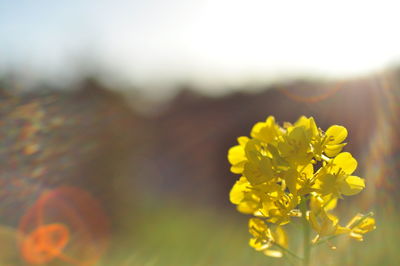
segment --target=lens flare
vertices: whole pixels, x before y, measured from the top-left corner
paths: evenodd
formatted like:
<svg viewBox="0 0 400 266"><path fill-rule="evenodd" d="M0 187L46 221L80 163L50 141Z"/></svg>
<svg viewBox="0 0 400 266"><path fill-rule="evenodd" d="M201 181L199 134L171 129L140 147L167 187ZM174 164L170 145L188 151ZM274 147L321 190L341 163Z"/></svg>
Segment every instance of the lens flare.
<svg viewBox="0 0 400 266"><path fill-rule="evenodd" d="M61 187L44 193L26 213L20 222L19 229L20 234L19 241L19 245L22 258L27 262L31 264L37 264L50 263L54 261L60 260L71 265L83 265L87 266L96 264L107 249L110 234L109 229L109 222L107 217L98 201L87 192L77 188L71 187Z"/></svg>
<svg viewBox="0 0 400 266"><path fill-rule="evenodd" d="M368 143L364 151L364 156L365 174L367 181L374 184L368 192L368 198L363 203L371 204L374 202L386 208L380 208L381 211L393 212L393 208L396 204L392 199L392 195L395 194L400 184L398 174L400 171L400 142L398 137L400 132L400 120L398 116L400 109L400 91L396 85L398 82L398 72L379 75L376 79L373 98L374 100L370 110L376 114L375 128L374 128Z"/></svg>
<svg viewBox="0 0 400 266"><path fill-rule="evenodd" d="M21 249L23 257L27 262L34 264L39 264L46 263L61 255L62 251L69 241L69 231L65 225L59 224L50 224L48 225L44 225L39 227L31 233L26 237L24 239L21 246Z"/></svg>
<svg viewBox="0 0 400 266"><path fill-rule="evenodd" d="M292 100L297 102L310 103L316 103L327 99L331 97L344 87L340 84L336 84L335 86L331 86L324 88L318 89L318 93L316 94L316 90L314 89L303 90L295 92L293 88L289 89L284 89L278 90L282 93L287 97Z"/></svg>

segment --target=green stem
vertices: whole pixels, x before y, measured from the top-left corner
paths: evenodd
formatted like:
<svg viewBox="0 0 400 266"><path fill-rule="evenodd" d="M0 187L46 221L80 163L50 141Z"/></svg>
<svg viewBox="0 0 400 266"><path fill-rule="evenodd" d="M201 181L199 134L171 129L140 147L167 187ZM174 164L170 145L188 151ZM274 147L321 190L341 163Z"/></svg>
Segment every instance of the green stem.
<svg viewBox="0 0 400 266"><path fill-rule="evenodd" d="M311 245L310 244L311 241L310 236L310 226L307 220L307 200L303 196L300 205L300 209L302 213L303 233L303 266L309 266L310 264Z"/></svg>
<svg viewBox="0 0 400 266"><path fill-rule="evenodd" d="M304 259L300 257L288 249L287 249L284 247L276 243L273 244L287 254L293 256L291 257L301 260Z"/></svg>

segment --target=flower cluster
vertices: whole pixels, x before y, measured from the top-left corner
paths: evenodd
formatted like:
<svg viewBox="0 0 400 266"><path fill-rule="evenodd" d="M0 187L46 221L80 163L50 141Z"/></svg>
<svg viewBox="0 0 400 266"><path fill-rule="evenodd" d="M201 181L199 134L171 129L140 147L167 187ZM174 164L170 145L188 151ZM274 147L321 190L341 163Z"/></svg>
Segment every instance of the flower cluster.
<svg viewBox="0 0 400 266"><path fill-rule="evenodd" d="M263 122L256 123L251 131L250 137L238 137L238 145L231 148L228 153L228 159L231 164L231 172L241 175L240 179L235 183L230 193L230 201L237 206L238 211L255 216L249 220L249 230L252 236L249 245L269 256L282 257L282 251L288 246L287 235L283 227L297 217L304 219L315 232L314 244L318 242L323 238L344 234L361 241L364 234L375 229L375 220L369 215L358 214L345 226L341 226L337 217L330 212L336 207L338 199L359 193L365 186L364 180L357 176L352 175L357 166L357 161L350 153L341 151L346 144L342 142L347 138L347 131L345 127L336 125L329 127L325 132L318 128L313 118L301 117L294 124L286 123L282 127L275 123L274 117L270 116Z"/></svg>

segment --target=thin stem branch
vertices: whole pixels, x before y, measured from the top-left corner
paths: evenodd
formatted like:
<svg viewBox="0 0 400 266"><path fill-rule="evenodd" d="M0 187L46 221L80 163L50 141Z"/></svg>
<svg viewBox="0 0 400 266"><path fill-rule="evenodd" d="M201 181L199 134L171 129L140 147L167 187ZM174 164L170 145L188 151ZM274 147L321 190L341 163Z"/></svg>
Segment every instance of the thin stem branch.
<svg viewBox="0 0 400 266"><path fill-rule="evenodd" d="M301 260L303 260L303 258L302 258L293 252L286 248L276 243L273 244L287 254L290 255L295 258Z"/></svg>

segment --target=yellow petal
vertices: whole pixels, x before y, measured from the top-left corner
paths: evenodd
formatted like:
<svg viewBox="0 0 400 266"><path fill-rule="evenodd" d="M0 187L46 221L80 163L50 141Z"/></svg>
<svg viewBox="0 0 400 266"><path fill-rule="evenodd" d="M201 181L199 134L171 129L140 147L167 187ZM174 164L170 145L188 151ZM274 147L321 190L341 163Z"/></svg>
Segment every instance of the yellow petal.
<svg viewBox="0 0 400 266"><path fill-rule="evenodd" d="M244 147L249 140L249 138L244 136L240 136L242 137L238 137L237 140L240 145Z"/></svg>
<svg viewBox="0 0 400 266"><path fill-rule="evenodd" d="M310 128L312 132L313 136L315 136L319 135L319 131L315 121L313 117L311 117L309 118L310 124Z"/></svg>
<svg viewBox="0 0 400 266"><path fill-rule="evenodd" d="M324 150L325 154L329 157L333 157L340 153L345 145L347 144L345 143L341 144L327 145L326 146Z"/></svg>
<svg viewBox="0 0 400 266"><path fill-rule="evenodd" d="M318 196L312 196L310 199L310 210L314 213L318 213L321 209L324 204L323 198Z"/></svg>
<svg viewBox="0 0 400 266"><path fill-rule="evenodd" d="M326 132L326 137L327 135L328 140L327 144L338 144L345 140L348 134L347 130L345 127L336 125L334 125L330 127L329 128Z"/></svg>
<svg viewBox="0 0 400 266"><path fill-rule="evenodd" d="M250 185L246 178L245 177L241 177L238 181L236 181L230 192L230 201L234 204L239 204L244 198L244 192L248 191L248 188Z"/></svg>
<svg viewBox="0 0 400 266"><path fill-rule="evenodd" d="M280 250L276 250L266 249L263 253L268 256L276 258L280 258L284 255L283 254Z"/></svg>
<svg viewBox="0 0 400 266"><path fill-rule="evenodd" d="M351 230L345 227L339 226L338 226L336 230L335 235L344 234L350 233Z"/></svg>
<svg viewBox="0 0 400 266"><path fill-rule="evenodd" d="M355 158L349 153L348 152L344 152L339 154L333 159L334 169L340 169L349 175L353 173L357 167L357 162Z"/></svg>
<svg viewBox="0 0 400 266"><path fill-rule="evenodd" d="M336 208L337 202L338 199L336 198L330 198L334 196L331 195L329 197L328 195L329 199L325 199L326 197L324 197L324 205L323 205L325 210L328 211L328 210L332 210Z"/></svg>
<svg viewBox="0 0 400 266"><path fill-rule="evenodd" d="M233 165L234 165L246 160L245 151L243 147L244 146L237 145L232 147L231 147L228 152L228 161Z"/></svg>
<svg viewBox="0 0 400 266"><path fill-rule="evenodd" d="M322 232L321 231L321 227L317 220L314 212L310 212L308 218L309 216L309 221L312 228L318 233Z"/></svg>
<svg viewBox="0 0 400 266"><path fill-rule="evenodd" d="M230 171L235 174L239 174L243 173L244 166L245 162L241 162L241 163L231 166Z"/></svg>
<svg viewBox="0 0 400 266"><path fill-rule="evenodd" d="M376 229L375 223L375 219L371 217L367 217L357 226L356 226L358 230L362 232L362 233L366 233L372 231Z"/></svg>
<svg viewBox="0 0 400 266"><path fill-rule="evenodd" d="M314 168L313 164L309 163L311 164L305 165L307 166L299 165L297 168L297 169L301 174L306 176L309 179L313 177L314 173Z"/></svg>
<svg viewBox="0 0 400 266"><path fill-rule="evenodd" d="M297 194L297 181L298 173L296 170L292 169L291 169L285 173L285 178L286 184L289 190L292 194Z"/></svg>
<svg viewBox="0 0 400 266"><path fill-rule="evenodd" d="M242 202L237 205L237 209L240 213L247 214L254 214L255 210L256 209L247 202Z"/></svg>
<svg viewBox="0 0 400 266"><path fill-rule="evenodd" d="M268 244L264 244L256 238L251 238L249 242L249 245L254 248L254 249L258 251L262 251L270 247L270 245Z"/></svg>
<svg viewBox="0 0 400 266"><path fill-rule="evenodd" d="M261 129L265 127L265 123L263 122L257 122L253 127L251 130L251 134L250 132L251 137L256 138L261 130Z"/></svg>
<svg viewBox="0 0 400 266"><path fill-rule="evenodd" d="M295 127L300 126L304 126L304 127L308 128L310 124L310 122L308 118L304 116L301 116L295 123L294 125Z"/></svg>
<svg viewBox="0 0 400 266"><path fill-rule="evenodd" d="M251 131L251 137L261 140L268 143L269 142L273 140L278 134L277 126L276 126L274 117L273 116L269 116L266 121L267 122L259 122L254 125Z"/></svg>
<svg viewBox="0 0 400 266"><path fill-rule="evenodd" d="M375 219L371 217L368 217L364 218L365 216L358 214L349 222L348 227L352 229L353 232L361 234L364 234L368 232L372 231L376 228L375 223ZM361 218L363 220L360 222Z"/></svg>
<svg viewBox="0 0 400 266"><path fill-rule="evenodd" d="M336 231L339 219L335 216L331 214L326 213L326 215L323 215L323 219L321 227L321 233L320 231L321 236L324 235L332 235L336 233Z"/></svg>
<svg viewBox="0 0 400 266"><path fill-rule="evenodd" d="M276 229L276 230L273 235L275 242L281 246L287 248L288 246L288 237L286 231L280 226L279 225Z"/></svg>
<svg viewBox="0 0 400 266"><path fill-rule="evenodd" d="M252 218L250 219L249 220L249 225L248 223L249 228L249 232L255 237L259 237L261 235L270 239L272 239L272 237L270 231L270 230L267 225L264 221L258 218ZM261 234L264 232L265 232L265 234Z"/></svg>
<svg viewBox="0 0 400 266"><path fill-rule="evenodd" d="M265 175L264 170L266 170L266 166L263 166L263 170L259 167L261 166L259 162L254 163L252 162L246 162L244 166L243 174L248 180L252 185L257 185L265 182L268 181L268 176Z"/></svg>
<svg viewBox="0 0 400 266"><path fill-rule="evenodd" d="M349 236L354 239L358 241L363 241L363 235L361 234L356 233L352 231L353 232L350 232Z"/></svg>
<svg viewBox="0 0 400 266"><path fill-rule="evenodd" d="M354 195L358 193L363 189L365 188L365 184L364 180L359 177L355 176L349 176L344 180L345 181L340 183L340 192L345 195L348 196Z"/></svg>
<svg viewBox="0 0 400 266"><path fill-rule="evenodd" d="M288 138L295 141L297 143L307 146L309 141L309 139L306 133L306 131L304 127L296 127L289 133Z"/></svg>

